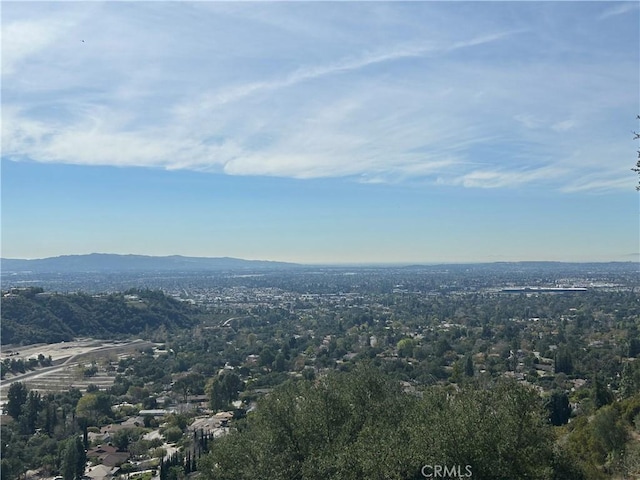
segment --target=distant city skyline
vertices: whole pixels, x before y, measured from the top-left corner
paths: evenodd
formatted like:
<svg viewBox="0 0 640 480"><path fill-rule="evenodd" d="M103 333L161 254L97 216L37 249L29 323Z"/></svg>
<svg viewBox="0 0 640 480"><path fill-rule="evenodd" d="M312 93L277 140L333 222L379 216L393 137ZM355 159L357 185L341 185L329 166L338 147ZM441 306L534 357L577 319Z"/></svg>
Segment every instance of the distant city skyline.
<svg viewBox="0 0 640 480"><path fill-rule="evenodd" d="M638 143L632 140L640 107L640 6L633 2L2 2L2 258L41 258L72 254L105 253L239 258L315 264L362 263L452 263L510 261L638 261L640 257L640 197L634 172Z"/></svg>

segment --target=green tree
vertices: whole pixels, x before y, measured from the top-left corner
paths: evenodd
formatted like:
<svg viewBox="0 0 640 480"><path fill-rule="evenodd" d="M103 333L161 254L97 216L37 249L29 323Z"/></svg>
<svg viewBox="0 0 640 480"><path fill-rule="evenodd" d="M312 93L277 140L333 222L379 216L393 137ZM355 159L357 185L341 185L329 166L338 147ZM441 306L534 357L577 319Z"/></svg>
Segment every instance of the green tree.
<svg viewBox="0 0 640 480"><path fill-rule="evenodd" d="M39 413L43 407L43 403L40 394L35 391L29 391L27 398L20 417L20 421L24 433L31 434L35 432Z"/></svg>
<svg viewBox="0 0 640 480"><path fill-rule="evenodd" d="M622 423L619 413L616 409L609 405L604 407L599 410L594 417L591 425L593 430L594 438L603 451L607 453L620 454L624 448L627 437L626 429Z"/></svg>
<svg viewBox="0 0 640 480"><path fill-rule="evenodd" d="M413 339L409 338L402 338L397 344L397 350L400 357L406 358L412 356L415 343Z"/></svg>
<svg viewBox="0 0 640 480"><path fill-rule="evenodd" d="M473 361L471 355L467 355L466 357L465 364L465 372L464 370L465 375L469 377L473 377L474 375L474 368Z"/></svg>
<svg viewBox="0 0 640 480"><path fill-rule="evenodd" d="M370 365L358 365L352 372L331 374L313 382L301 381L282 385L260 401L257 410L248 416L242 429L214 442L210 453L200 460L198 470L205 479L247 479L251 478L288 479L403 479L422 478L420 468L427 463L445 465L471 465L474 478L504 480L518 478L549 480L553 475L557 456L553 450L553 437L541 401L535 391L510 382L500 382L488 389L464 388L452 392L439 387L428 388L421 396L403 394L398 382L392 381Z"/></svg>
<svg viewBox="0 0 640 480"><path fill-rule="evenodd" d="M104 392L93 393L85 394L78 402L76 408L76 417L86 419L89 425L96 425L103 419L108 419L112 417L111 402L110 396Z"/></svg>
<svg viewBox="0 0 640 480"><path fill-rule="evenodd" d="M173 426L175 427L170 427L166 429L163 433L163 435L168 443L173 443L177 442L181 439L183 434L182 430L178 427Z"/></svg>
<svg viewBox="0 0 640 480"><path fill-rule="evenodd" d="M7 393L7 401L6 410L7 414L14 418L16 420L18 420L22 412L23 406L27 400L28 390L22 382L15 382L11 384Z"/></svg>
<svg viewBox="0 0 640 480"><path fill-rule="evenodd" d="M596 409L598 409L606 405L610 404L613 400L613 395L611 391L605 383L600 374L595 374L593 380L592 393L593 403Z"/></svg>
<svg viewBox="0 0 640 480"><path fill-rule="evenodd" d="M83 442L79 437L75 437L75 448L77 453L76 470L76 476L78 479L84 476L86 466L87 458L85 448Z"/></svg>
<svg viewBox="0 0 640 480"><path fill-rule="evenodd" d="M555 373L564 373L568 375L572 373L573 369L573 359L571 354L567 348L563 346L557 349L555 354L555 358L554 367Z"/></svg>
<svg viewBox="0 0 640 480"><path fill-rule="evenodd" d="M546 401L545 405L549 413L549 420L553 425L558 426L566 424L570 418L571 412L571 407L566 392L558 390L554 390Z"/></svg>
<svg viewBox="0 0 640 480"><path fill-rule="evenodd" d="M125 451L127 450L131 440L130 433L130 429L123 429L115 432L112 438L112 442L115 447L120 451Z"/></svg>
<svg viewBox="0 0 640 480"><path fill-rule="evenodd" d="M273 364L273 369L277 372L281 372L285 371L286 362L286 358L284 354L280 351L275 357Z"/></svg>
<svg viewBox="0 0 640 480"><path fill-rule="evenodd" d="M266 345L262 350L259 356L259 365L271 368L272 365L275 359L275 355L272 348Z"/></svg>
<svg viewBox="0 0 640 480"><path fill-rule="evenodd" d="M177 380L173 386L173 391L182 394L185 402L187 401L188 394L195 395L204 393L205 380L204 375L194 372L186 375Z"/></svg>
<svg viewBox="0 0 640 480"><path fill-rule="evenodd" d="M178 465L174 465L169 468L167 476L167 480L182 480L187 477L186 476L184 472L184 468L183 467Z"/></svg>
<svg viewBox="0 0 640 480"><path fill-rule="evenodd" d="M71 480L80 479L84 474L86 463L86 455L82 441L79 437L71 437L65 443L62 457L61 472L64 480Z"/></svg>
<svg viewBox="0 0 640 480"><path fill-rule="evenodd" d="M636 362L626 362L624 365L621 376L620 385L620 392L624 398L629 397L640 391L640 363Z"/></svg>
<svg viewBox="0 0 640 480"><path fill-rule="evenodd" d="M441 338L436 344L435 351L435 355L438 357L442 357L447 351L451 350L451 346L449 342L445 338Z"/></svg>
<svg viewBox="0 0 640 480"><path fill-rule="evenodd" d="M227 408L232 401L238 398L239 391L243 388L243 383L239 376L233 372L224 371L212 379L208 386L211 409L218 410L225 408Z"/></svg>

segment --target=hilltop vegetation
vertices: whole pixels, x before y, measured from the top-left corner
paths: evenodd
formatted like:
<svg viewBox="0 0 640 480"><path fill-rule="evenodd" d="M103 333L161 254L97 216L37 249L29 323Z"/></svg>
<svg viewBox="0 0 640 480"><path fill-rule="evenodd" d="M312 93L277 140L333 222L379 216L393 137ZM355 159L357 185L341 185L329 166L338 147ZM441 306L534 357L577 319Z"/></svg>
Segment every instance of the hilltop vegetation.
<svg viewBox="0 0 640 480"><path fill-rule="evenodd" d="M55 394L30 399L25 389L10 410L15 422L2 426L9 457L3 454L3 477L16 478L32 467L60 473L63 463L60 448L73 449L67 438L120 421L133 421L141 409L174 408L182 414L169 417L162 433L178 443L179 452L161 464L161 480L181 480L194 473L205 479L273 478L278 479L420 479L425 465L448 467L449 477L482 479L604 479L640 475L640 331L640 302L632 273L558 272L550 270L540 277L538 271L490 276L462 271L370 271L207 277L205 285L172 283L171 295L190 302L180 302L159 292L131 290L121 294L48 294L39 289L16 290L3 298L3 316L10 313L15 338L44 337L65 331L68 335L143 336L153 342L137 353L91 360L77 375L111 375L113 384L87 387L70 416L56 406ZM585 277L593 287L563 294L501 293L501 286L585 284ZM187 431L191 418L221 411L231 420L225 431ZM136 432L125 447L138 458L122 468L123 476L139 468L137 460L152 462L153 453ZM160 420L138 418L140 433L160 424ZM33 450L42 441L50 460L45 464ZM8 380L16 382L11 358L6 358ZM35 369L45 365L47 358L31 359ZM48 314L53 321L36 322Z"/></svg>
<svg viewBox="0 0 640 480"><path fill-rule="evenodd" d="M458 388L434 386L416 390L410 389L365 362L348 372L333 372L323 378L286 383L261 399L256 410L238 423L232 433L211 444L210 453L198 461L198 473L207 480L237 480L261 478L283 480L296 479L300 480L331 479L340 480L379 479L470 478L480 480L534 479L539 480L596 480L610 478L629 478L639 473L640 454L638 442L631 439L637 435L640 393L577 417L571 424L559 427L550 422L550 404L530 386L504 379L482 384L473 381Z"/></svg>
<svg viewBox="0 0 640 480"><path fill-rule="evenodd" d="M51 343L71 340L79 336L89 336L99 338L115 338L122 336L138 335L161 328L171 331L187 328L194 325L196 310L187 304L169 297L158 291L142 290L131 290L126 292L101 295L90 295L82 293L67 294L45 293L40 287L39 288L14 289L2 298L1 340L3 345L13 344Z"/></svg>
<svg viewBox="0 0 640 480"><path fill-rule="evenodd" d="M499 382L489 388L464 388L459 391L433 387L417 393L403 392L399 384L369 365L362 365L347 373L334 373L315 382L303 381L284 385L265 398L251 417L234 433L213 444L211 453L201 461L200 470L206 479L241 479L264 478L284 480L295 479L424 479L423 467L440 465L456 471L455 476L512 480L517 478L550 479L562 469L578 475L580 470L569 465L568 456L554 450L553 434L538 396L534 391L511 382Z"/></svg>
<svg viewBox="0 0 640 480"><path fill-rule="evenodd" d="M355 480L363 478L419 480L441 467L453 475L441 478L471 478L485 480L535 479L540 480L596 480L637 474L640 458L638 443L629 440L637 433L640 393L601 407L561 428L550 423L548 405L533 388L503 378L486 384L471 382L457 388L438 386L414 389L375 368L370 362L364 362L347 371L331 372L324 376L287 381L259 400L255 410L247 414L237 411L234 427L229 434L218 439L208 434L203 446L202 432L184 434L193 414L170 415L161 431L164 437L179 444L183 453L174 457L160 473L161 480L184 480L191 471L204 480L246 479L305 480L318 479ZM70 465L66 453L83 431L87 448L86 430L123 420L123 410L111 407L127 397L118 385L106 392L94 390L83 395L78 390L42 396L25 388L21 383L13 383L6 411L15 421L2 425L2 478L19 478L27 465L53 474L66 471ZM158 443L141 438L158 423L147 416L143 425L124 429L112 437L115 445L144 459L157 454ZM126 463L119 471L124 479L134 466ZM77 472L64 478L81 478ZM128 406L130 413L141 408Z"/></svg>

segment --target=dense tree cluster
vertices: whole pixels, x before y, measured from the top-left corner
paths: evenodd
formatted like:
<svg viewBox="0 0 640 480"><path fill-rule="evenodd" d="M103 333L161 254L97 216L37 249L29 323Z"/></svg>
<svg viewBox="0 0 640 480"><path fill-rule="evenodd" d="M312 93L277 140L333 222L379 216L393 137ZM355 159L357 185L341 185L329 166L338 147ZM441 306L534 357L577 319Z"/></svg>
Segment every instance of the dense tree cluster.
<svg viewBox="0 0 640 480"><path fill-rule="evenodd" d="M131 290L121 294L112 294L95 296L81 293L69 294L44 293L39 287L29 289L15 289L3 297L1 305L2 311L1 338L2 344L18 344L51 343L71 340L78 336L113 338L119 335L139 335L152 332L162 327L170 331L194 325L195 310L188 305L165 295L161 291Z"/></svg>
<svg viewBox="0 0 640 480"><path fill-rule="evenodd" d="M4 411L13 418L13 422L3 422L1 436L1 458L2 478L11 479L18 478L25 470L26 466L33 468L42 468L45 473L61 472L66 468L71 471L72 455L70 446L72 442L77 451L76 438L81 439L82 430L76 419L76 408L82 394L78 389L71 389L65 392L44 394L29 390L20 382L12 383L8 390L8 400Z"/></svg>
<svg viewBox="0 0 640 480"><path fill-rule="evenodd" d="M85 466L87 458L84 445L80 438L77 436L68 439L65 443L62 460L61 472L64 480L74 480L82 478L85 472Z"/></svg>
<svg viewBox="0 0 640 480"><path fill-rule="evenodd" d="M494 291L461 293L444 284L437 296L405 292L420 285L409 278L397 292L398 279L373 279L364 275L334 277L306 276L307 287L329 292L351 286L363 295L328 294L326 298L303 295L293 302L287 297L278 304L210 304L206 312L175 301L158 292L137 291L94 297L80 294L48 295L38 289L18 290L2 300L4 324L5 304L31 322L28 310L42 308L78 331L87 314L87 325L97 329L96 318L119 329L116 335L141 332L160 344L123 358L83 365L77 374L92 375L109 368L115 383L104 391L93 385L85 394L39 394L18 383L11 384L6 411L15 419L2 427L2 478L18 478L28 468L41 468L52 475L70 471L75 458L70 439L86 439L86 432L142 410L173 402L194 405L203 400L188 397L206 394L212 410L229 410L236 398L245 402L230 422L232 434L224 439L187 434L188 417L169 414L159 428L165 439L177 442L182 450L161 472L163 478L181 479L197 470L207 478L374 478L421 479L425 464L472 470L473 478L597 479L640 473L640 366L639 295L632 290L594 290L576 295L505 295ZM158 444L142 438L142 432L161 423L147 416L143 426L122 430L111 439L115 446L134 455L146 455ZM33 359L34 368L46 367L47 359ZM460 281L471 289L473 276ZM116 411L114 404L133 403ZM21 359L26 372L30 359ZM518 378L527 387L504 377Z"/></svg>
<svg viewBox="0 0 640 480"><path fill-rule="evenodd" d="M399 384L370 366L360 366L348 373L335 373L314 382L302 381L283 385L261 401L257 409L236 432L212 444L211 453L199 461L199 470L206 479L250 479L258 478L281 479L424 479L421 471L425 465L469 469L475 479L512 479L517 478L550 479L562 468L573 471L578 479L581 471L565 462L563 456L554 450L553 434L537 394L530 389L510 382L499 382L489 388L464 388L458 391L433 387L419 395L403 392Z"/></svg>

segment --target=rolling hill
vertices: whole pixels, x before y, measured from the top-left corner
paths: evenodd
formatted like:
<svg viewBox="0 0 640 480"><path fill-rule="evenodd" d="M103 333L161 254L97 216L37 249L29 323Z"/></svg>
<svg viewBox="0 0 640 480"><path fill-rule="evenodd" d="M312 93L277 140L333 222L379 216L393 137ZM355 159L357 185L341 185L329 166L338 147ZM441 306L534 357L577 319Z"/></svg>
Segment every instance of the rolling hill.
<svg viewBox="0 0 640 480"><path fill-rule="evenodd" d="M295 268L299 264L257 260L246 260L228 257L189 257L176 255L168 256L125 255L113 254L93 253L85 255L69 255L39 259L0 259L2 272L62 273L113 272L157 271L209 271L232 270L258 270Z"/></svg>

